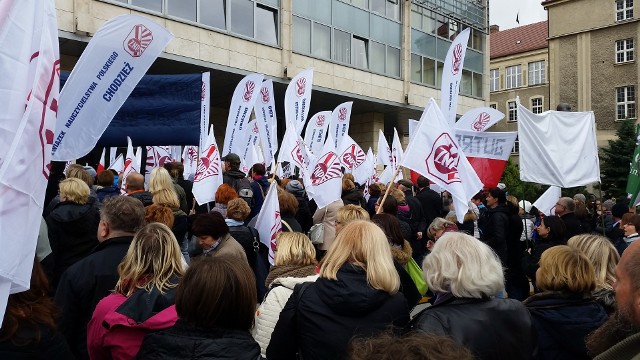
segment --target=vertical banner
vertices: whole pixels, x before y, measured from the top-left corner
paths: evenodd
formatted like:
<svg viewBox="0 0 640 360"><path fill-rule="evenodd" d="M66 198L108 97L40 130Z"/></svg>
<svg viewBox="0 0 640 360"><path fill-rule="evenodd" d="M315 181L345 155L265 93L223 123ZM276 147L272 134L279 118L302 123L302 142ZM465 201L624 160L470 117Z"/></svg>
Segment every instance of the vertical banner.
<svg viewBox="0 0 640 360"><path fill-rule="evenodd" d="M491 188L496 187L504 171L512 149L517 136L517 132L480 132L465 130L456 130L455 134L457 142L481 180L485 188Z"/></svg>
<svg viewBox="0 0 640 360"><path fill-rule="evenodd" d="M324 111L314 114L308 123L305 131L304 142L309 146L312 153L317 154L322 148L324 144L329 126L331 117L331 111Z"/></svg>
<svg viewBox="0 0 640 360"><path fill-rule="evenodd" d="M441 90L441 100L440 107L443 114L452 128L455 122L458 97L464 60L471 28L467 28L458 34L450 46L443 67Z"/></svg>
<svg viewBox="0 0 640 360"><path fill-rule="evenodd" d="M498 110L488 107L481 107L479 108L475 108L466 112L455 124L455 130L462 130L479 132L483 132L499 121L504 118L504 114Z"/></svg>
<svg viewBox="0 0 640 360"><path fill-rule="evenodd" d="M248 123L243 130L244 134L243 133L244 144L242 148L242 152L238 153L241 159L245 161L246 165L250 168L255 163L250 163L256 158L249 154L249 153L257 145L260 138L259 135L259 130L258 121L255 119ZM251 156L251 160L247 159Z"/></svg>
<svg viewBox="0 0 640 360"><path fill-rule="evenodd" d="M123 155L119 154L110 165L109 168L114 170L119 174L123 173L124 171L124 162Z"/></svg>
<svg viewBox="0 0 640 360"><path fill-rule="evenodd" d="M297 135L301 134L307 118L310 106L313 80L313 68L308 68L297 74L291 81L287 87L285 94L284 104L285 108L285 117L286 123L290 123L295 126Z"/></svg>
<svg viewBox="0 0 640 360"><path fill-rule="evenodd" d="M181 146L177 145L179 146L170 146L170 152L172 161L181 161L182 159L182 151Z"/></svg>
<svg viewBox="0 0 640 360"><path fill-rule="evenodd" d="M255 109L256 119L259 128L260 140L265 163L270 164L275 157L275 153L278 151L277 121L273 89L273 84L272 80L265 80L262 84L260 91L259 101L256 101Z"/></svg>
<svg viewBox="0 0 640 360"><path fill-rule="evenodd" d="M236 87L233 94L230 107L222 152L222 157L230 153L240 154L244 145L243 137L244 133L243 131L248 122L255 103L258 96L259 91L256 87L263 83L263 74L249 74L242 79Z"/></svg>
<svg viewBox="0 0 640 360"><path fill-rule="evenodd" d="M183 151L182 158L184 169L184 178L187 179L192 178L195 174L197 170L198 154L198 148L195 146L185 146Z"/></svg>
<svg viewBox="0 0 640 360"><path fill-rule="evenodd" d="M109 165L111 166L114 162L116 158L117 154L117 148L113 147L112 147L110 148L109 149Z"/></svg>
<svg viewBox="0 0 640 360"><path fill-rule="evenodd" d="M54 161L70 160L79 158L87 154L95 145L117 112L146 72L173 37L165 28L145 17L131 14L118 16L106 22L91 39L71 73L60 95L60 105L58 111L59 121L57 125L52 151Z"/></svg>
<svg viewBox="0 0 640 360"><path fill-rule="evenodd" d="M376 162L378 164L389 166L393 165L392 164L392 155L391 150L387 142L382 130L379 130L378 143Z"/></svg>
<svg viewBox="0 0 640 360"><path fill-rule="evenodd" d="M323 147L323 148L317 157L310 175L313 197L319 208L323 208L334 201L340 199L342 191L342 180L341 163L335 148L333 146L334 142L330 133Z"/></svg>
<svg viewBox="0 0 640 360"><path fill-rule="evenodd" d="M340 145L341 141L346 134L348 134L352 106L353 102L349 101L341 104L333 110L331 118L330 133L334 141L334 148L336 148Z"/></svg>
<svg viewBox="0 0 640 360"><path fill-rule="evenodd" d="M277 247L276 239L276 235L282 231L281 217L277 194L277 184L274 180L270 186L265 198L261 209L257 216L255 227L259 234L260 241L269 248L269 252L268 256L270 264L274 265L274 258Z"/></svg>
<svg viewBox="0 0 640 360"><path fill-rule="evenodd" d="M394 126L394 135L392 143L391 154L392 168L394 172L399 168L404 156L402 146L396 129ZM396 177L396 181L404 179L401 170Z"/></svg>
<svg viewBox="0 0 640 360"><path fill-rule="evenodd" d="M419 123L418 121L413 119L409 119L408 127L409 129L409 136L410 142L412 140L416 130ZM410 174L411 180L412 183L417 184L417 179L419 178L420 174L412 170L410 170Z"/></svg>
<svg viewBox="0 0 640 360"><path fill-rule="evenodd" d="M139 168L136 168L136 155L134 151L131 139L128 136L127 139L128 145L126 155L124 162L124 168L122 176L121 187L121 194L127 194L126 187L126 179L129 174L133 172L139 172Z"/></svg>
<svg viewBox="0 0 640 360"><path fill-rule="evenodd" d="M638 202L638 198L640 193L640 175L638 171L640 163L640 125L636 125L636 146L633 155L632 159L630 161L630 171L628 176L628 180L626 190L630 198L630 202L629 206L631 207L635 206Z"/></svg>
<svg viewBox="0 0 640 360"><path fill-rule="evenodd" d="M207 139L207 131L209 123L210 113L210 72L202 72L201 107L200 136L199 148L202 149Z"/></svg>
<svg viewBox="0 0 640 360"><path fill-rule="evenodd" d="M215 138L213 124L210 129L199 155L200 159L198 163L194 179L192 192L198 204L205 204L209 202L214 201L216 192L218 188L223 182L223 176L221 158Z"/></svg>
<svg viewBox="0 0 640 360"><path fill-rule="evenodd" d="M367 163L367 156L359 145L348 135L346 135L343 140L337 152L340 160L343 165L354 177L359 184L362 184L370 177L371 173L370 167L375 166L371 161L371 164Z"/></svg>

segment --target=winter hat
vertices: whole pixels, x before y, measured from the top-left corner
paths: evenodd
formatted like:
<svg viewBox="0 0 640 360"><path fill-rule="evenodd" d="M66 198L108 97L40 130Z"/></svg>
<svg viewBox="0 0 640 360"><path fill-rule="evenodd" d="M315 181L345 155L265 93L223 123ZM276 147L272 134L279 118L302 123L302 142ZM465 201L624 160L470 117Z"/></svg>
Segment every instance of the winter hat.
<svg viewBox="0 0 640 360"><path fill-rule="evenodd" d="M627 204L623 203L615 203L611 208L611 212L613 217L617 218L621 218L624 214L629 212L629 208Z"/></svg>
<svg viewBox="0 0 640 360"><path fill-rule="evenodd" d="M303 193L304 189L303 185L297 180L290 180L286 186L286 190L291 193L294 194Z"/></svg>
<svg viewBox="0 0 640 360"><path fill-rule="evenodd" d="M578 193L573 196L574 201L575 200L577 200L583 203L583 204L586 203L586 197L585 195L581 193Z"/></svg>
<svg viewBox="0 0 640 360"><path fill-rule="evenodd" d="M602 207L607 211L613 210L612 209L615 204L614 201L609 199L610 200L607 200L602 203Z"/></svg>
<svg viewBox="0 0 640 360"><path fill-rule="evenodd" d="M89 175L95 179L96 175L97 175L96 171L93 167L86 165L88 166L83 166L83 168Z"/></svg>

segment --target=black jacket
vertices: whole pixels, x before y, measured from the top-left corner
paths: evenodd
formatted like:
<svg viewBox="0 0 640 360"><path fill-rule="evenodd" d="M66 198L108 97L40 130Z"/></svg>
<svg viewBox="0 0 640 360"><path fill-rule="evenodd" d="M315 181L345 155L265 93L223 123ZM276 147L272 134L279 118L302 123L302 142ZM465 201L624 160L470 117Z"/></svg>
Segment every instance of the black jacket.
<svg viewBox="0 0 640 360"><path fill-rule="evenodd" d="M431 222L443 212L443 204L442 199L438 193L434 191L427 187L425 187L416 193L415 198L419 200L421 204L426 224L428 227L431 223Z"/></svg>
<svg viewBox="0 0 640 360"><path fill-rule="evenodd" d="M179 185L184 189L187 203L187 206L191 209L193 205L193 203L194 197L192 192L193 188L193 182L185 179L181 176L175 181Z"/></svg>
<svg viewBox="0 0 640 360"><path fill-rule="evenodd" d="M43 325L32 325L25 321L16 334L16 342L28 342L28 344L21 346L16 345L10 340L6 340L0 343L0 359L23 360L36 360L75 359L64 339L59 333L55 333L49 328ZM35 341L39 329L39 333L40 341Z"/></svg>
<svg viewBox="0 0 640 360"><path fill-rule="evenodd" d="M584 228L582 223L575 214L576 213L570 212L559 217L563 220L566 227L566 231L565 236L567 240L576 235L577 235L589 232Z"/></svg>
<svg viewBox="0 0 640 360"><path fill-rule="evenodd" d="M538 335L538 354L537 359L565 359L570 360L589 359L586 352L585 339L588 334L596 329L607 320L607 314L603 307L590 298L584 298L578 295L572 295L547 292L534 295L524 302L531 314L534 325Z"/></svg>
<svg viewBox="0 0 640 360"><path fill-rule="evenodd" d="M92 254L74 264L65 271L60 280L55 297L55 303L61 310L61 315L58 321L58 328L60 332L66 339L74 355L79 358L87 358L86 341L86 327L98 302L113 290L119 278L117 268L126 254L133 238L132 236L125 236L108 239L98 245Z"/></svg>
<svg viewBox="0 0 640 360"><path fill-rule="evenodd" d="M233 169L231 169L231 170L223 172L223 183L227 184L233 187L235 181L246 177L245 173L239 170Z"/></svg>
<svg viewBox="0 0 640 360"><path fill-rule="evenodd" d="M199 328L183 320L178 320L172 328L146 335L136 358L141 359L173 359L177 360L186 359L207 359L211 360L218 359L255 360L260 359L260 347L248 331L244 331L220 329L209 329Z"/></svg>
<svg viewBox="0 0 640 360"><path fill-rule="evenodd" d="M362 192L357 189L351 189L353 190L343 191L343 192L341 196L342 199L345 206L346 205L351 204L363 207L365 210L366 208L366 203L363 196Z"/></svg>
<svg viewBox="0 0 640 360"><path fill-rule="evenodd" d="M507 260L505 274L505 279L507 287L507 292L518 289L518 294L515 294L518 300L524 300L529 294L529 284L522 268L522 258L526 248L526 241L520 241L524 226L522 218L516 213L509 214L509 228L507 234ZM514 298L514 296L509 297Z"/></svg>
<svg viewBox="0 0 640 360"><path fill-rule="evenodd" d="M141 192L137 192L126 195L133 198L135 198L141 201L145 207L150 205L153 203L152 194L148 191L139 191Z"/></svg>
<svg viewBox="0 0 640 360"><path fill-rule="evenodd" d="M482 233L481 240L491 247L499 257L503 265L507 265L507 240L509 228L509 214L505 205L499 205L494 208L489 209L479 218L478 225Z"/></svg>
<svg viewBox="0 0 640 360"><path fill-rule="evenodd" d="M293 232L302 232L302 228L300 224L294 216L290 214L287 214L281 213L281 220L287 223ZM289 232L289 228L283 223L282 224L282 231L287 232Z"/></svg>
<svg viewBox="0 0 640 360"><path fill-rule="evenodd" d="M308 233L313 224L313 213L311 213L309 204L309 200L306 194L302 193L294 193L298 202L298 210L295 216L296 219L300 225L303 233Z"/></svg>
<svg viewBox="0 0 640 360"><path fill-rule="evenodd" d="M98 188L96 191L97 198L100 203L104 202L105 199L114 196L120 196L120 189L119 189L115 187L101 187L103 188Z"/></svg>
<svg viewBox="0 0 640 360"><path fill-rule="evenodd" d="M486 298L480 299L452 298L423 310L411 321L409 329L422 331L441 336L448 336L469 349L477 360L503 360L517 359L522 360L531 359L534 353L535 345L534 331L531 318L526 308L519 301L510 299L492 299Z"/></svg>
<svg viewBox="0 0 640 360"><path fill-rule="evenodd" d="M523 253L522 262L522 268L526 276L530 278L535 287L535 275L538 268L540 259L543 252L551 247L564 244L564 241L560 240L556 240L548 237L544 238L538 236L534 246L531 251L531 253L525 252Z"/></svg>
<svg viewBox="0 0 640 360"><path fill-rule="evenodd" d="M405 326L409 319L409 313L406 300L402 294L398 293L391 295L383 291L374 289L368 285L365 271L352 265L344 265L337 273L337 280L319 278L316 282L297 285L281 313L272 335L267 351L268 360L295 359L298 349L305 360L322 359L346 359L348 344L353 337L367 337L383 331L390 326Z"/></svg>

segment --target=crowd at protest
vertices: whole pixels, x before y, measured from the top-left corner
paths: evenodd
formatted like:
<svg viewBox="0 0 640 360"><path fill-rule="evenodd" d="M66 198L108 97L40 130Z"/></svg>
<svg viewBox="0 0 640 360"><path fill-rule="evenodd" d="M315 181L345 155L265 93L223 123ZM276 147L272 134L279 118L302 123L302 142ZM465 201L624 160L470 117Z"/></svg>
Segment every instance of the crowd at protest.
<svg viewBox="0 0 640 360"><path fill-rule="evenodd" d="M341 198L320 209L307 195L302 179L268 176L264 164L254 164L247 175L240 170L240 157L232 152L224 157L224 183L217 188L214 202L199 205L194 201L191 181L183 177L183 164L172 161L152 170L146 182L144 174L130 173L122 183L117 172L73 164L63 174L64 163L52 163L29 291L10 295L0 334L0 359L421 359L636 359L640 354L640 252L640 217L625 201L610 199L589 200L584 194L558 198L553 215L545 216L527 201L517 199L504 186L483 190L471 199L463 222L458 222L450 196L432 190L426 177L386 184L358 184L350 174L343 174ZM272 182L276 182L282 229L275 237L275 255L270 265L267 248L254 226Z"/></svg>

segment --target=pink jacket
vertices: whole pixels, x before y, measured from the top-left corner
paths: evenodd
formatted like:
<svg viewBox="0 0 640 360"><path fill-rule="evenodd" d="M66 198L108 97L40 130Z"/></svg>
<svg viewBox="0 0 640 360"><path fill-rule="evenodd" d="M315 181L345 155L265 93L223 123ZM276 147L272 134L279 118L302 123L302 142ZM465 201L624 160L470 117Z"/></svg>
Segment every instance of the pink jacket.
<svg viewBox="0 0 640 360"><path fill-rule="evenodd" d="M172 327L178 319L174 304L157 313L140 323L129 317L116 311L128 298L119 294L111 294L101 300L96 307L87 329L87 342L89 355L92 360L107 359L133 359L139 351L143 338L148 333L165 329Z"/></svg>

